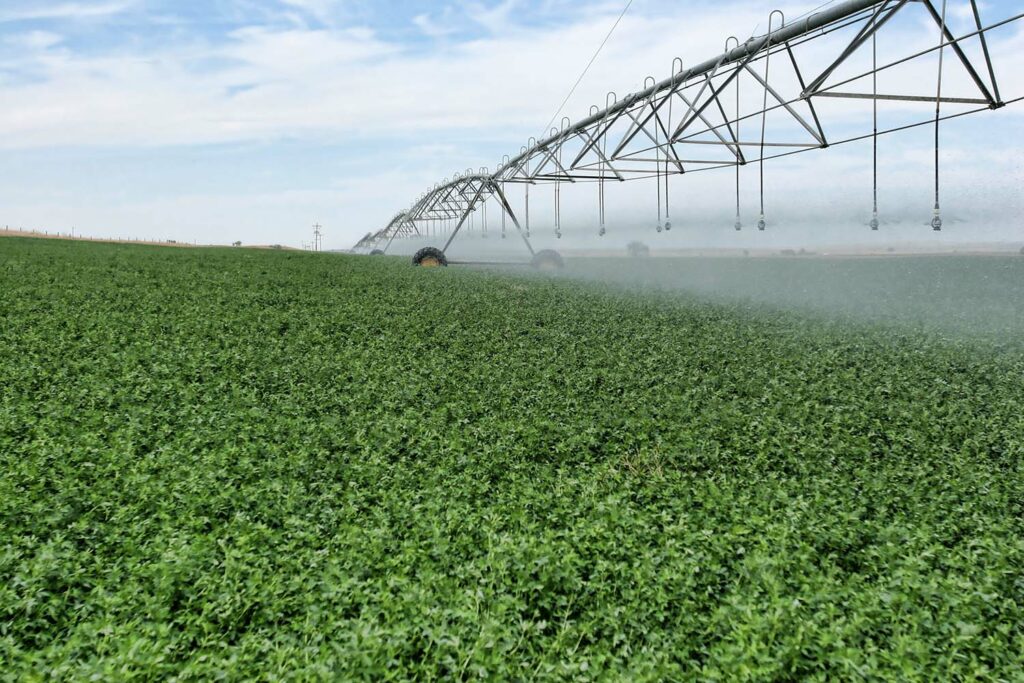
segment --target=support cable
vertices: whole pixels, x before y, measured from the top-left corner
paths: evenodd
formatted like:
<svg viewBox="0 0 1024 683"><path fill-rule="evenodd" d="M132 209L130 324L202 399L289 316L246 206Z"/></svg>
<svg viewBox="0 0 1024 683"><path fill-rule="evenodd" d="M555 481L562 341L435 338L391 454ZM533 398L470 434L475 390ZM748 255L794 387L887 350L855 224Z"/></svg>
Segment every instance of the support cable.
<svg viewBox="0 0 1024 683"><path fill-rule="evenodd" d="M670 175L668 152L667 150L665 162L665 230L669 232L672 228L672 224L670 218L669 173ZM669 93L668 119L667 130L672 130L673 108L676 76L677 72L675 68L675 59L672 66L673 71ZM668 140L669 151L673 151L671 140ZM682 69L682 63L680 59L680 72Z"/></svg>
<svg viewBox="0 0 1024 683"><path fill-rule="evenodd" d="M935 127L935 170L934 174L935 194L934 212L931 225L934 231L941 231L943 224L940 208L940 133L941 111L942 80L946 26L947 0L943 0L942 7L941 20L938 75L937 84Z"/></svg>
<svg viewBox="0 0 1024 683"><path fill-rule="evenodd" d="M660 149L659 136L660 132L658 126L655 126L655 166L656 176L657 198L657 214L658 220L656 229L659 234L663 231L661 208L662 210L661 195L661 178Z"/></svg>
<svg viewBox="0 0 1024 683"><path fill-rule="evenodd" d="M740 103L741 99L740 80L737 75L736 82L736 132L735 141L737 141L737 157L735 167L735 195L736 211L734 227L735 231L742 231L740 196L740 170L742 163L741 148L738 143L741 139L741 108ZM728 48L730 39L726 39L726 51ZM739 42L738 38L733 38L736 42L738 48Z"/></svg>
<svg viewBox="0 0 1024 683"><path fill-rule="evenodd" d="M506 211L502 209L501 214L501 238L506 240ZM505 194L505 183L502 181L499 186L500 192L503 197Z"/></svg>
<svg viewBox="0 0 1024 683"><path fill-rule="evenodd" d="M549 129L562 111L589 71L621 22L631 7L633 0L628 0L624 8L616 20L606 36L561 104L544 129L545 130Z"/></svg>
<svg viewBox="0 0 1024 683"><path fill-rule="evenodd" d="M663 231L662 216L662 181L661 158L660 127L657 120L657 108L654 102L654 94L652 93L647 101L647 106L652 107L652 114L655 119L653 142L654 140L654 153L655 157L654 162L657 198L657 221L656 230L659 234ZM645 90L648 86L648 83L657 83L653 77L649 77L644 82ZM668 138L665 143L670 144L672 139ZM666 159L669 154L666 150Z"/></svg>
<svg viewBox="0 0 1024 683"><path fill-rule="evenodd" d="M873 30L872 37L872 55L873 105L873 132L872 136L873 152L873 208L872 217L869 224L872 231L876 231L879 229L878 198L878 95L877 81L878 77L877 64L877 32ZM873 16L872 20L873 28L877 17Z"/></svg>
<svg viewBox="0 0 1024 683"><path fill-rule="evenodd" d="M602 237L606 234L606 220L605 197L605 168L607 164L606 156L607 148L607 136L604 136L602 142L600 176L598 184L599 196L599 236Z"/></svg>
<svg viewBox="0 0 1024 683"><path fill-rule="evenodd" d="M598 178L597 182L598 188L598 221L599 225L598 236L602 237L606 234L604 210L604 181L606 170L606 160L604 156L604 148L598 139L596 149L599 156L597 167ZM597 105L593 105L591 109L591 115L600 109Z"/></svg>
<svg viewBox="0 0 1024 683"><path fill-rule="evenodd" d="M764 92L761 133L759 161L760 212L759 218L757 224L759 230L763 232L766 228L764 197L764 146L766 130L767 102L768 91L767 88L767 83L769 72L770 46L769 51L766 56L765 67L765 78L766 84Z"/></svg>
<svg viewBox="0 0 1024 683"><path fill-rule="evenodd" d="M561 181L557 178L555 182L554 195L555 223L555 233L556 239L561 239L562 235L561 231L560 208ZM557 155L559 165L561 168L562 154L561 144L559 144Z"/></svg>
<svg viewBox="0 0 1024 683"><path fill-rule="evenodd" d="M757 225L759 230L763 232L766 228L765 209L764 174L765 146L766 131L767 104L769 85L771 46L771 40L773 25L773 18L776 13L783 14L776 9L770 14L767 38L765 46L765 65L764 88L762 110L762 119L759 162L760 206L760 215ZM783 15L783 26L785 25L785 20Z"/></svg>
<svg viewBox="0 0 1024 683"><path fill-rule="evenodd" d="M529 191L531 183L527 181L524 186L525 188L525 200L524 217L525 235L528 239L530 236L530 196ZM529 179L529 159L527 159L525 165L526 175Z"/></svg>
<svg viewBox="0 0 1024 683"><path fill-rule="evenodd" d="M555 221L556 239L562 239L561 224L561 215L560 211L561 205L561 182L556 182L555 193Z"/></svg>

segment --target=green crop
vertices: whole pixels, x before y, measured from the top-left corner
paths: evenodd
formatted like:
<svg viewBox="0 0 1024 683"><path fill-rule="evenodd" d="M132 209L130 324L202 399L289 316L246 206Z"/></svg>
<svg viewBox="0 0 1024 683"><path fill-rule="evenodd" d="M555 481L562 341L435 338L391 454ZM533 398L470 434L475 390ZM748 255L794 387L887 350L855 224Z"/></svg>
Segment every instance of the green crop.
<svg viewBox="0 0 1024 683"><path fill-rule="evenodd" d="M718 301L514 274L409 268L405 260L242 250L184 250L2 239L0 257L0 679L249 679L788 680L1021 680L1024 662L1024 347L1001 333L985 341L894 324L870 324L743 301ZM951 260L970 293L1002 276L1007 292L1020 290L1019 270L964 258Z"/></svg>

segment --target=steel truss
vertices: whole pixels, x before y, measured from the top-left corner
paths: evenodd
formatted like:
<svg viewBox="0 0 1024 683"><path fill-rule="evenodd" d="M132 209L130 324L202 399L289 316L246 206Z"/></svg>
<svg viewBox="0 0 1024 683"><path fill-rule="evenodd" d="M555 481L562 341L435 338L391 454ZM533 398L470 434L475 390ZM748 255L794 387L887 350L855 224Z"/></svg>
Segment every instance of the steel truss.
<svg viewBox="0 0 1024 683"><path fill-rule="evenodd" d="M592 107L590 116L573 124L567 118L543 140L530 140L517 156L505 158L495 172L467 172L437 185L380 231L362 239L356 248L386 250L396 238L422 235L417 225L441 226L446 251L474 213L492 199L500 209L503 227L508 217L532 254L529 238L529 187L553 183L556 194L556 234L560 235L557 214L559 186L563 183L599 183L601 231L604 235L604 183L656 177L659 183L659 232L661 227L661 184L664 178L666 219L668 214L668 176L735 167L737 176L737 208L739 204L739 168L753 163L762 164L762 212L758 226L764 230L763 161L879 136L935 123L937 150L939 121L1000 108L1021 99L1002 100L986 34L1024 18L1024 12L984 26L976 0L960 0L974 16L975 29L955 36L947 20L945 0L845 0L788 24L778 10L771 15L768 34L742 42L730 37L722 54L685 70L677 58L670 77L657 83L650 77L642 90L619 99L611 92L604 108ZM941 60L937 95L877 92L878 75L925 56L949 51L949 66L960 68L975 89L971 97L943 96ZM916 5L936 31L929 46L879 65L876 42L897 15L909 12ZM866 100L874 108L874 128L865 133L834 140L828 136L821 103ZM909 124L879 130L877 109L880 102L924 103L935 107L927 117ZM521 225L505 193L506 184L525 184L525 228ZM800 50L824 44L834 48L832 59L814 63L797 58ZM853 55L868 48L876 54L870 68L853 67ZM971 57L965 47L969 40L981 45L981 59ZM849 87L866 81L873 86L870 91ZM758 93L753 107L749 106L750 91ZM744 130L755 130L755 135L742 136ZM741 227L738 207L736 229ZM748 101L740 108L744 92Z"/></svg>
<svg viewBox="0 0 1024 683"><path fill-rule="evenodd" d="M354 249L370 251L380 248L384 244L386 249L394 239L421 236L415 221L408 211L402 211L395 215L383 229L365 236L355 245Z"/></svg>

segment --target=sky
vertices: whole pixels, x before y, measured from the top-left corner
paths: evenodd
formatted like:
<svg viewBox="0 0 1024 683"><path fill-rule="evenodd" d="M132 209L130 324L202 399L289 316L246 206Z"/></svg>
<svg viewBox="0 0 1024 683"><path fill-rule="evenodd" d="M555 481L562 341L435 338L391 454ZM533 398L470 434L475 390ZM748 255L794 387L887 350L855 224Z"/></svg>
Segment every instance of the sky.
<svg viewBox="0 0 1024 683"><path fill-rule="evenodd" d="M447 0L443 1L269 0L4 0L0 5L0 225L99 236L225 243L301 245L310 240L314 222L324 225L326 249L346 248L411 203L423 190L458 170L491 166L540 133L623 8L622 0ZM690 64L718 54L726 36L761 34L774 3L751 0L637 0L563 112L578 119L611 88L621 94L640 89L645 76L666 77L677 54ZM951 184L985 191L962 192L962 214L977 210L980 196L1006 216L1010 239L1020 222L1022 109L1020 105L988 115L988 123L955 123L944 153L952 166ZM818 152L781 170L770 184L786 214L796 221L795 201L783 201L785 189L823 187L837 196L816 206L819 213L838 201L844 216L853 211L848 192L836 187L835 176L865 180L864 149L854 154ZM912 193L927 210L926 174L917 173L928 161L927 136L913 134L908 143L893 144L886 164L893 204ZM1022 21L994 36L996 53L1017 60L1005 75L1005 97L1024 95ZM718 179L678 185L680 195L700 186L694 213L729 215L729 172ZM623 190L616 210L622 224L651 209L642 186ZM987 0L980 5L986 18L1004 18L1020 11L1019 0ZM951 21L967 26L966 3L951 1ZM818 4L793 1L786 13L794 17Z"/></svg>

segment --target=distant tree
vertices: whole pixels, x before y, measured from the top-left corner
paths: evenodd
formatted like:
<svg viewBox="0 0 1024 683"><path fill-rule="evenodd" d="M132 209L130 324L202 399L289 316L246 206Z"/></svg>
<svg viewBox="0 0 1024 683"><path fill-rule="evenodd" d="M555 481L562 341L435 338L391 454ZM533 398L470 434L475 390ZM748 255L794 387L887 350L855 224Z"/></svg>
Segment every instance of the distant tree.
<svg viewBox="0 0 1024 683"><path fill-rule="evenodd" d="M240 247L242 246L242 242L240 241L235 241L233 244L234 247Z"/></svg>

